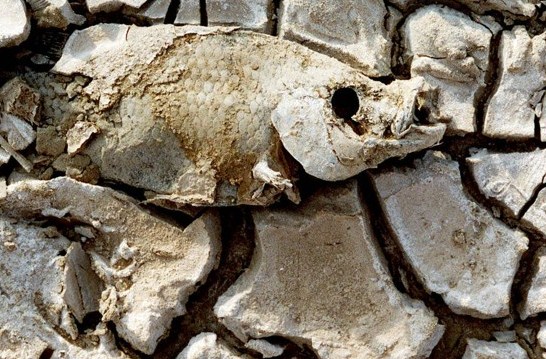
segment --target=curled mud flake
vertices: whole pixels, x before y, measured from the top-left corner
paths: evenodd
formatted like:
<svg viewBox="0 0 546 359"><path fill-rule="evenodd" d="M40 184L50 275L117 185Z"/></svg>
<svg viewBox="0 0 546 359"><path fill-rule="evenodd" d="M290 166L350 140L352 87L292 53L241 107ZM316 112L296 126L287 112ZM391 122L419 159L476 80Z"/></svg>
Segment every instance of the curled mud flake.
<svg viewBox="0 0 546 359"><path fill-rule="evenodd" d="M112 262L112 260L108 260L99 254L91 250L90 254L92 261L94 270L98 276L108 283L113 283L119 279L128 278L132 276L135 272L137 268L137 263L133 261L133 262L122 268L116 268Z"/></svg>
<svg viewBox="0 0 546 359"><path fill-rule="evenodd" d="M102 283L91 268L91 264L88 256L82 248L80 243L74 241L66 251L66 262L64 274L65 275L64 282L65 287L63 292L64 300L72 313L79 323L83 323L85 316L91 313L99 310L99 301L102 290Z"/></svg>
<svg viewBox="0 0 546 359"><path fill-rule="evenodd" d="M99 132L99 129L94 123L81 121L75 124L71 129L69 129L66 135L67 146L67 150L68 154L74 154L80 151L87 141L88 142L93 135Z"/></svg>
<svg viewBox="0 0 546 359"><path fill-rule="evenodd" d="M273 187L286 192L291 200L296 203L299 202L299 198L296 192L293 191L293 184L287 179L283 178L282 173L272 170L268 165L266 160L262 160L257 163L252 170L252 174L254 178L258 180L263 182L263 184L260 188L256 190L252 196L252 198L256 198L264 196L264 190L266 185L273 186Z"/></svg>
<svg viewBox="0 0 546 359"><path fill-rule="evenodd" d="M4 214L20 218L37 219L42 216L62 218L93 227L97 237L85 244L85 252L90 258L90 264L67 274L73 289L81 280L99 277L103 283L98 286L104 288L98 308L104 318L109 318L115 323L118 334L135 348L147 354L154 352L158 339L166 333L173 318L185 312L184 305L198 284L204 281L209 273L216 265L220 250L220 235L219 220L214 212L206 211L183 230L154 217L140 208L130 199L106 188L85 184L61 177L48 181L22 181L8 187L6 197L0 200L0 211ZM89 292L81 292L81 299L71 290L67 295L76 315L81 316L85 310L97 310L97 297ZM77 247L67 253L68 260L76 255L82 263L84 254ZM169 253L168 259L164 256L156 253ZM89 289L93 294L98 291Z"/></svg>
<svg viewBox="0 0 546 359"><path fill-rule="evenodd" d="M95 310L100 291L93 289L98 282L86 273L85 263L74 256L85 255L77 243L72 243L62 235L51 236L51 230L28 224L21 217L17 221L3 216L12 212L2 209L0 219L0 237L5 243L0 248L0 268L2 268L2 282L0 286L0 357L7 358L25 357L38 358L49 348L50 352L64 353L67 358L126 358L125 354L118 350L112 339L112 334L103 328L91 328L85 333L79 333L76 321L84 321L85 314ZM6 198L0 199L3 203L9 197L9 193Z"/></svg>

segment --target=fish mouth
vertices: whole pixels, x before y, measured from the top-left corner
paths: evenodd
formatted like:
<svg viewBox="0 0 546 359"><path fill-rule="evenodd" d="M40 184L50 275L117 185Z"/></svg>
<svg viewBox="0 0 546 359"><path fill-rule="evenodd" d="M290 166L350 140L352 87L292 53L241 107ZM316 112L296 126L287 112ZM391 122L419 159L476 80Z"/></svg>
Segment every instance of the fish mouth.
<svg viewBox="0 0 546 359"><path fill-rule="evenodd" d="M446 130L446 125L443 123L439 123L421 124L411 123L400 133L396 137L393 141L397 141L401 144L411 143L415 150L419 150L433 146L439 143L442 139Z"/></svg>

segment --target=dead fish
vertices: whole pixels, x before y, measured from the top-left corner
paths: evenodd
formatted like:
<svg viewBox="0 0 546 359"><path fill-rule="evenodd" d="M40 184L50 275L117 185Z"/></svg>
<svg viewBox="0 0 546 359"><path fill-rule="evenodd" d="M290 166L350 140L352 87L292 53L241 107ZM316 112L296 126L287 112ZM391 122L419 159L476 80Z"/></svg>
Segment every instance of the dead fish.
<svg viewBox="0 0 546 359"><path fill-rule="evenodd" d="M212 27L180 27L165 25L145 28L115 24L101 24L74 33L67 42L61 58L52 70L58 74L87 76L90 80L71 101L71 109L99 127L101 132L84 150L100 168L102 177L146 190L148 201L170 206L195 205L271 204L283 192L294 202L299 202L294 160L310 175L326 181L336 181L351 177L388 159L432 146L442 138L445 128L443 124L419 125L414 122L414 110L418 103L427 100L421 78L384 84L370 79L358 71L336 60L295 43L267 35L230 28Z"/></svg>

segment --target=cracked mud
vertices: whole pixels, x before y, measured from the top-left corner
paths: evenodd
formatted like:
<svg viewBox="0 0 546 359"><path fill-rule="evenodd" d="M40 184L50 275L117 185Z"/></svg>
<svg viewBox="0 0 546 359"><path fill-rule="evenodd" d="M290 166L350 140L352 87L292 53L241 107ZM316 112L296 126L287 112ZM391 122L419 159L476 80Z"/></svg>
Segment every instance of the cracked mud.
<svg viewBox="0 0 546 359"><path fill-rule="evenodd" d="M319 0L0 0L0 358L137 358L180 359L291 358L314 359L423 358L546 358L546 7L540 0L395 0L341 1Z"/></svg>

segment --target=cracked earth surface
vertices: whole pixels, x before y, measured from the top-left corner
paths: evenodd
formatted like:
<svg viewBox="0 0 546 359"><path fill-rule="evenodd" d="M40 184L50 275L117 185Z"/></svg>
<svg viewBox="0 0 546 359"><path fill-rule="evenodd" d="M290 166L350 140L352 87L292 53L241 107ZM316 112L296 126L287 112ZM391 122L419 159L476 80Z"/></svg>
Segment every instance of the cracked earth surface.
<svg viewBox="0 0 546 359"><path fill-rule="evenodd" d="M336 0L0 0L0 358L202 358L545 358L546 349L546 6L539 0L372 0L362 1Z"/></svg>

